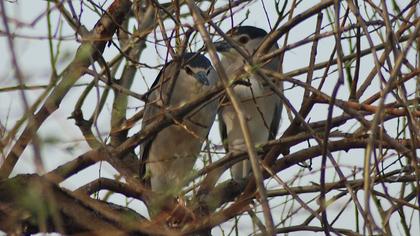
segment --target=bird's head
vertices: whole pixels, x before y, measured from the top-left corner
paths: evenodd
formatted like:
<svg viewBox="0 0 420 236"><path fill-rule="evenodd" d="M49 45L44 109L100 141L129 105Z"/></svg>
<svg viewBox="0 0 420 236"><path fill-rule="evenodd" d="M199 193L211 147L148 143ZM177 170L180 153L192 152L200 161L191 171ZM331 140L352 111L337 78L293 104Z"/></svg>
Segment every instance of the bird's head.
<svg viewBox="0 0 420 236"><path fill-rule="evenodd" d="M226 35L232 38L236 43L250 54L253 54L259 46L261 42L267 34L266 30L252 26L237 26L228 31ZM224 41L215 42L216 50L221 53L225 56L232 57L236 57L238 56L236 51L227 41L223 40Z"/></svg>
<svg viewBox="0 0 420 236"><path fill-rule="evenodd" d="M181 67L181 71L185 73L188 76L199 82L200 84L208 86L214 84L213 78L209 76L210 74L213 70L213 68L209 60L204 56L200 54L196 53L185 53L183 59L183 64Z"/></svg>

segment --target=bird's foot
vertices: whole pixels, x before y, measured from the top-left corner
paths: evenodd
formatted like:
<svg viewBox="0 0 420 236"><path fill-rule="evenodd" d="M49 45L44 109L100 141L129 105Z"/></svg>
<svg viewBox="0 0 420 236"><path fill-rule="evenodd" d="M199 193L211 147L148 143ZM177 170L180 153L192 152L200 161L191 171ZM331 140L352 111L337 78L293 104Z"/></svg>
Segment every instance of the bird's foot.
<svg viewBox="0 0 420 236"><path fill-rule="evenodd" d="M176 205L166 220L168 226L172 228L181 228L185 223L193 221L196 219L194 213L186 206L186 202L185 201L182 197L178 197L177 199L177 203Z"/></svg>

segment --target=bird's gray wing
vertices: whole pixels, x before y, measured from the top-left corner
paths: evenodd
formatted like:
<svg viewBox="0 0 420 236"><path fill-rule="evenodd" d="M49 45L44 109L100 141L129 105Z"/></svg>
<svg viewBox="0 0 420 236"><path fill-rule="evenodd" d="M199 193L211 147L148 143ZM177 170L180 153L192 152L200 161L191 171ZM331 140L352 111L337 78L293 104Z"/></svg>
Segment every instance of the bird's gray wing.
<svg viewBox="0 0 420 236"><path fill-rule="evenodd" d="M229 152L227 136L227 130L226 125L223 118L222 114L222 110L220 107L218 111L219 131L221 136L221 140L223 145L226 152Z"/></svg>
<svg viewBox="0 0 420 236"><path fill-rule="evenodd" d="M269 135L268 140L272 140L276 137L280 125L281 117L283 106L281 101L277 101L276 105L274 108L273 114L273 118L270 125ZM265 67L271 70L278 71L279 64L280 62L278 58L275 58L269 62ZM278 83L280 90L283 90L283 83L281 82L279 83ZM273 44L274 49L278 49L279 48L277 43ZM275 97L279 99L276 94ZM274 90L273 93L275 94Z"/></svg>
<svg viewBox="0 0 420 236"><path fill-rule="evenodd" d="M146 99L143 118L142 123L142 130L154 120L153 118L159 113L161 109L157 106L153 104L159 98L159 94L161 91L159 87L161 83L160 82L164 74L165 70L169 69L168 65L161 69L158 75L152 85L149 91L146 95ZM148 158L150 148L156 135L153 135L143 142L140 146L139 161L140 159L139 175L142 180L147 176L146 169L146 165Z"/></svg>
<svg viewBox="0 0 420 236"><path fill-rule="evenodd" d="M273 118L270 125L269 135L268 140L272 140L275 139L276 135L277 135L281 119L282 107L282 103L278 102L280 103L277 103L274 109L273 116Z"/></svg>

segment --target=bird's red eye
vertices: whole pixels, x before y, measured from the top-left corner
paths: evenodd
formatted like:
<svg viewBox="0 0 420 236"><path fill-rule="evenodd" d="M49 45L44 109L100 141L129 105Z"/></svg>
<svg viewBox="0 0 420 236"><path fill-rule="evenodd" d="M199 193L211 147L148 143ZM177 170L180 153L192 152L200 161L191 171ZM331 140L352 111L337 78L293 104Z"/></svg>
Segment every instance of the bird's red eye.
<svg viewBox="0 0 420 236"><path fill-rule="evenodd" d="M245 36L241 36L243 37L240 37L238 41L242 44L246 44L249 40L249 38Z"/></svg>
<svg viewBox="0 0 420 236"><path fill-rule="evenodd" d="M187 73L187 74L192 75L194 74L190 67L188 65L187 67L186 65L185 70Z"/></svg>

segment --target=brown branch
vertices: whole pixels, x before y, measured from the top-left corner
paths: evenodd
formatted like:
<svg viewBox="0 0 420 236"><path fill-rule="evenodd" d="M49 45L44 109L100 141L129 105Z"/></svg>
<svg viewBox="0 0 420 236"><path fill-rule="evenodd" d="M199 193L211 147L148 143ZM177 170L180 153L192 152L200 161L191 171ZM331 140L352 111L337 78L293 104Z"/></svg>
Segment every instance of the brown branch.
<svg viewBox="0 0 420 236"><path fill-rule="evenodd" d="M104 155L100 153L102 149L98 149L96 150L92 150L85 153L79 156L73 160L66 163L58 167L52 171L43 176L55 183L59 183L63 181L69 177L90 166L94 164L99 161L106 159Z"/></svg>
<svg viewBox="0 0 420 236"><path fill-rule="evenodd" d="M83 116L82 107L83 104L86 98L91 90L95 84L95 81L91 81L91 83L87 86L83 92L79 97L78 101L76 103L74 110L71 115L68 119L74 119L75 121L76 126L78 126L84 137L87 144L93 149L98 148L103 145L102 144L95 136L92 131L91 128L93 123L92 120L85 120Z"/></svg>
<svg viewBox="0 0 420 236"><path fill-rule="evenodd" d="M342 101L343 105L355 110L360 111L364 111L368 112L372 114L377 113L379 108L378 106L370 105L363 103L354 102L350 101ZM384 105L385 108L380 111L385 113L383 114L388 114L394 116L406 116L410 115L408 114L406 109L392 108L387 107L387 105ZM319 97L314 97L314 101L320 103L328 104L330 102L329 101L323 98ZM420 117L420 111L413 111L411 112L414 117Z"/></svg>
<svg viewBox="0 0 420 236"><path fill-rule="evenodd" d="M275 233L278 234L286 234L291 232L295 232L299 231L299 232L303 231L316 232L320 232L324 231L324 228L322 227L312 226L302 225L298 225L296 226L291 226L280 228L276 228ZM340 233L344 235L355 236L361 236L361 234L359 234L348 229L338 228L331 228L335 231Z"/></svg>
<svg viewBox="0 0 420 236"><path fill-rule="evenodd" d="M239 199L235 199L244 191L245 186L240 186L232 181L226 181L217 186L200 201L209 204L207 205L203 205L209 207L210 211L219 207L227 202L235 200L230 206L209 216L200 219L185 226L185 233L193 232L208 228L210 228L222 223L238 214L247 210L249 202L258 196L253 192L246 195L242 195ZM278 173L305 161L321 156L323 145L317 145L288 155L276 161L271 168L274 173ZM345 139L328 143L328 149L331 153L339 151L347 151L353 149L364 148L368 145L369 139ZM388 148L394 147L383 141L376 141L377 147L380 144ZM347 189L350 184L346 178L338 182L344 185ZM411 145L411 141L405 140L399 143L408 147ZM269 178L272 176L268 173L264 171L264 178ZM420 143L418 143L418 148L420 147ZM238 159L239 162L242 159Z"/></svg>
<svg viewBox="0 0 420 236"><path fill-rule="evenodd" d="M111 119L111 146L117 146L123 142L127 137L128 131L124 129L120 129L121 125L126 121L126 114L127 110L128 98L127 94L114 89L115 96L113 104L112 114ZM140 11L141 7L138 6L140 12L136 12L137 14L137 21L139 25L138 31L142 31L149 32L155 27L155 10L152 5L153 4L149 4L144 10ZM128 90L130 89L133 83L137 68L134 64L127 61L123 69L121 77L117 82L120 86ZM138 43L132 46L132 49L128 52L130 60L137 61L145 48L146 48L146 40L144 39ZM135 2L136 6L140 4L140 2ZM128 25L128 19L127 22Z"/></svg>
<svg viewBox="0 0 420 236"><path fill-rule="evenodd" d="M358 58L359 55L360 57L361 58L370 55L371 49L368 48L361 51L360 54L356 53L354 53L344 56L342 59L343 62L348 62ZM309 68L308 67L304 67L302 68L301 68L286 72L285 75L291 77L301 75L309 72ZM331 61L321 62L314 65L313 69L315 70L319 70L331 65L335 65L337 60L335 59L337 58L333 58ZM384 49L386 44L379 44L375 46L376 51L382 50ZM403 42L408 40L408 36L402 36L399 40L399 42ZM363 94L358 92L359 95ZM385 59L388 57L384 57ZM368 83L367 86L369 85Z"/></svg>
<svg viewBox="0 0 420 236"><path fill-rule="evenodd" d="M117 29L119 24L124 20L132 3L128 0L115 0L108 9L108 14L104 14L96 24L94 28L89 35L85 37L76 54L75 58L69 66L64 70L62 80L47 98L44 104L28 123L27 126L12 148L0 169L0 180L8 177L13 169L22 153L28 144L32 139L43 122L54 112L59 108L60 104L67 93L88 67L101 55L104 50L106 43L112 36Z"/></svg>
<svg viewBox="0 0 420 236"><path fill-rule="evenodd" d="M140 222L144 221L142 217L131 211L123 212L121 207L117 212L115 207L103 202L72 194L65 190L58 187L42 177L35 175L20 175L13 178L0 181L0 229L7 232L20 232L25 234L29 234L41 232L60 232L64 234L68 234L94 232L103 234L128 232L134 229L141 232L153 232L145 226L140 224L135 228L131 226L135 220ZM45 214L45 219L39 210L44 212L48 210L50 212L57 212L62 220L62 226L55 225L52 213ZM40 222L46 222L45 228L41 228L38 224ZM33 202L36 202L40 208L33 208ZM46 201L46 199L53 199L53 202ZM127 221L131 217L132 221ZM121 219L126 218L125 222Z"/></svg>
<svg viewBox="0 0 420 236"><path fill-rule="evenodd" d="M144 193L141 190L139 193L138 189L134 188L133 188L129 185L125 183L117 181L112 179L104 178L99 178L89 183L78 188L76 191L84 192L88 195L90 195L100 190L104 190L104 189L117 193L119 193L127 197L130 197L138 199L143 200Z"/></svg>
<svg viewBox="0 0 420 236"><path fill-rule="evenodd" d="M405 175L400 177L396 176L390 176L385 178L379 177L375 179L375 184L379 184L380 182L391 183L411 182L415 181L416 176L412 175ZM304 193L319 193L321 187L318 185L306 185L308 186L289 187L295 193L301 194ZM332 183L326 183L324 187L328 190L326 191L337 190L345 188L343 181L340 181ZM282 196L286 196L292 194L286 189L276 189L268 191L269 196L272 197ZM363 178L358 180L348 180L348 183L354 188L363 188ZM418 208L418 206L411 206L414 208ZM397 174L401 173L399 170Z"/></svg>
<svg viewBox="0 0 420 236"><path fill-rule="evenodd" d="M321 146L314 146L309 148L308 148L290 155L288 155L276 161L272 168L275 172L279 172L299 163L321 155ZM346 151L352 149L366 148L368 141L367 139L343 139L345 140L333 141L328 143L328 148L331 152L342 151ZM375 143L377 146L382 145L382 147L393 148L393 145L389 145L387 142L383 141L376 140ZM412 141L405 141L400 143L408 148ZM419 141L416 148L420 148L420 143Z"/></svg>
<svg viewBox="0 0 420 236"><path fill-rule="evenodd" d="M329 96L318 90L298 80L290 78L282 74L271 71L264 69L258 69L261 71L271 76L271 77L287 81L305 88L308 87L311 91L313 93L325 99L330 101L331 99ZM365 127L363 128L369 129L373 127L371 122L367 121L361 114L354 110L344 105L344 101L339 99L335 99L335 105L337 106L356 119ZM410 150L400 145L392 138L385 132L382 133L383 137L385 141L392 145L394 149L398 150L401 154L406 155L410 158L414 160L413 155ZM386 87L390 89L392 86Z"/></svg>
<svg viewBox="0 0 420 236"><path fill-rule="evenodd" d="M315 15L316 15L324 9L334 4L335 0L327 0L319 3L307 10L298 15L297 15L281 26L278 30L274 31L268 35L264 41L260 46L256 54L257 58L264 54L278 41L282 35L286 33L295 26L307 19Z"/></svg>

